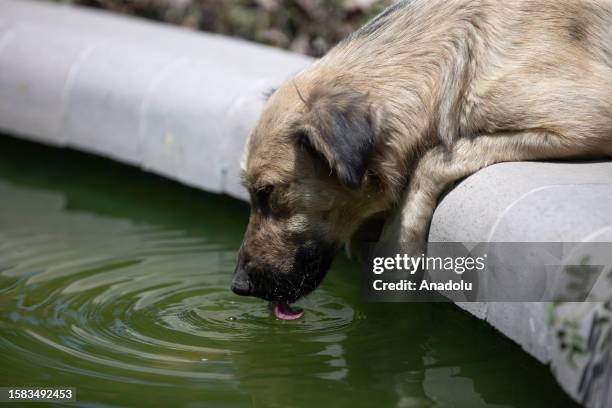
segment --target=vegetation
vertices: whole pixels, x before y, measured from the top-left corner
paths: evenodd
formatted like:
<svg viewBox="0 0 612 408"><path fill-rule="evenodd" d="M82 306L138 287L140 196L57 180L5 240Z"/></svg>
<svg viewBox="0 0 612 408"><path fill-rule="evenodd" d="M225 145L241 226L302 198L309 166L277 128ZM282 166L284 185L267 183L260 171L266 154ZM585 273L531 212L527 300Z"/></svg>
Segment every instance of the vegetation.
<svg viewBox="0 0 612 408"><path fill-rule="evenodd" d="M195 29L235 36L318 57L324 54L329 48L391 4L393 0L205 0L51 0L65 3L83 5L146 18L188 27Z"/></svg>

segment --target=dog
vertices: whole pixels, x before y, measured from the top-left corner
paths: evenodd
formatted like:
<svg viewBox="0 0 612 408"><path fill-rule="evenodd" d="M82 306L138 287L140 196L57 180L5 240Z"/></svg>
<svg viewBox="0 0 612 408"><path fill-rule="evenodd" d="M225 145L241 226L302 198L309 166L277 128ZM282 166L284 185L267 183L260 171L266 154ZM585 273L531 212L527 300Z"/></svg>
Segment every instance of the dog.
<svg viewBox="0 0 612 408"><path fill-rule="evenodd" d="M612 0L406 0L394 4L332 49L329 53L272 93L246 145L242 168L243 183L250 193L252 211L233 276L232 289L236 294L255 296L271 301L276 317L290 320L302 314L289 305L315 289L322 281L336 253L366 221L394 210L382 233L382 241L424 242L438 198L451 184L491 164L508 161L612 157Z"/></svg>

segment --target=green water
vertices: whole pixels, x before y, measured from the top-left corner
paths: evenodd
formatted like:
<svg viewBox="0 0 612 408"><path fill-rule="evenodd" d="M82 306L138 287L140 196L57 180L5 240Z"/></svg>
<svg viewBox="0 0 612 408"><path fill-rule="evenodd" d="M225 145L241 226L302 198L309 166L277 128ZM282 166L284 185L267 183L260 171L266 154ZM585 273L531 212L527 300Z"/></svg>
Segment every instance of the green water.
<svg viewBox="0 0 612 408"><path fill-rule="evenodd" d="M359 267L340 256L320 289L299 303L306 311L305 318L294 322L276 321L261 300L237 297L228 291L236 253L248 215L248 207L231 199L203 193L134 169L78 153L46 148L0 136L0 386L74 386L81 406L336 407L506 406L511 407L572 406L547 370L494 330L449 304L369 304L361 301Z"/></svg>

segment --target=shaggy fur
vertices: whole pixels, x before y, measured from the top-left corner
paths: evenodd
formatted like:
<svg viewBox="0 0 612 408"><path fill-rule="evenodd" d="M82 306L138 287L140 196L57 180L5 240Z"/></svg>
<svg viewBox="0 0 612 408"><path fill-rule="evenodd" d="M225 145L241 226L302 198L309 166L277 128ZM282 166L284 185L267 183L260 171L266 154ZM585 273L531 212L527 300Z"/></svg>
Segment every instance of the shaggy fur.
<svg viewBox="0 0 612 408"><path fill-rule="evenodd" d="M275 292L276 299L294 299L313 289L322 278L321 265L330 263L303 262L304 247L314 260L320 247L328 254L341 247L364 221L373 216L397 208L382 237L386 241L423 242L438 198L451 183L493 163L507 161L595 157L612 157L612 0L406 0L395 4L272 94L249 141L244 162L244 183L254 197L252 217L245 237L236 274L248 280L257 275L258 285L251 284L249 294L269 298L261 293ZM303 279L310 282L308 290L280 289L280 281L298 282Z"/></svg>

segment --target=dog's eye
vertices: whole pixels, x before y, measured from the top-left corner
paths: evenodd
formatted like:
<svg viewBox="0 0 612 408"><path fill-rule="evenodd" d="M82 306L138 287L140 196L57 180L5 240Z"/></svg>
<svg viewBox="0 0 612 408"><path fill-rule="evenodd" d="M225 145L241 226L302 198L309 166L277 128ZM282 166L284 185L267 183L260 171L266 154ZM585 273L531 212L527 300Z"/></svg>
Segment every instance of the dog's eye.
<svg viewBox="0 0 612 408"><path fill-rule="evenodd" d="M270 214L271 209L270 208L270 197L274 188L271 184L266 186L257 190L255 194L255 206L262 214L266 215Z"/></svg>

